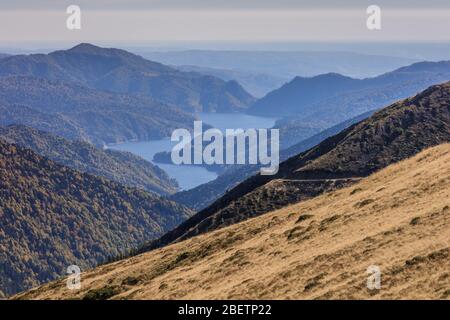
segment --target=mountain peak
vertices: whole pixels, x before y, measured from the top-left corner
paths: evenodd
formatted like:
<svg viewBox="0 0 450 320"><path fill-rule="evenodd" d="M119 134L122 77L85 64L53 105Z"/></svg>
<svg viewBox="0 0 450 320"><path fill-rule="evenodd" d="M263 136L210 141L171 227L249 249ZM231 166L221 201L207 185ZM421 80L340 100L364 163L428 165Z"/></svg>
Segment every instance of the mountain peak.
<svg viewBox="0 0 450 320"><path fill-rule="evenodd" d="M140 94L168 104L175 105L187 111L233 111L245 109L254 102L254 98L242 88L228 83L221 79L216 77L177 71L173 68L144 58L126 50L114 48L104 48L88 43L81 43L70 49L55 51L47 55L18 56L0 60L0 76L22 75L57 80L76 82L98 90L110 92ZM203 96L207 89L209 94L206 100ZM171 88L167 90L160 90L160 88Z"/></svg>
<svg viewBox="0 0 450 320"><path fill-rule="evenodd" d="M131 58L132 59L138 57L133 54L127 51L119 49L113 48L106 48L98 46L88 43L80 43L74 47L63 52L82 54L86 54L104 56L113 56L122 58L127 59Z"/></svg>
<svg viewBox="0 0 450 320"><path fill-rule="evenodd" d="M314 78L321 79L339 79L337 80L344 79L348 79L353 80L353 78L343 75L339 73L329 72L331 73L327 73L315 76Z"/></svg>
<svg viewBox="0 0 450 320"><path fill-rule="evenodd" d="M296 76L291 82L303 81L320 80L344 80L342 79L354 80L353 78L343 75L339 73L329 72L331 73L320 74L315 76L309 77Z"/></svg>
<svg viewBox="0 0 450 320"><path fill-rule="evenodd" d="M102 48L89 43L81 43L68 50L69 51L73 52L88 53L98 52L100 50L106 50Z"/></svg>
<svg viewBox="0 0 450 320"><path fill-rule="evenodd" d="M418 62L411 65L400 68L394 71L395 72L419 72L423 71L432 72L448 72L450 69L450 61L438 61L436 62L425 61L421 62Z"/></svg>

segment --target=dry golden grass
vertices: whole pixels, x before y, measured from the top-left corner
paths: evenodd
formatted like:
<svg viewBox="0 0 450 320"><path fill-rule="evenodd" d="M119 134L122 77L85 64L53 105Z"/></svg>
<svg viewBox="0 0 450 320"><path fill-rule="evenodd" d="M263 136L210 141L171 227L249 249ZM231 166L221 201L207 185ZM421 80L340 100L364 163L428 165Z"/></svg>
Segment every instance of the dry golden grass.
<svg viewBox="0 0 450 320"><path fill-rule="evenodd" d="M68 291L63 280L46 285L15 297L29 299L76 299L103 293L114 299L380 299L450 299L450 144L445 144L425 151L413 158L387 168L348 188L326 194L235 225L151 252L97 268L82 274L82 290ZM381 270L381 290L370 290L366 288L367 268L371 265L378 265Z"/></svg>

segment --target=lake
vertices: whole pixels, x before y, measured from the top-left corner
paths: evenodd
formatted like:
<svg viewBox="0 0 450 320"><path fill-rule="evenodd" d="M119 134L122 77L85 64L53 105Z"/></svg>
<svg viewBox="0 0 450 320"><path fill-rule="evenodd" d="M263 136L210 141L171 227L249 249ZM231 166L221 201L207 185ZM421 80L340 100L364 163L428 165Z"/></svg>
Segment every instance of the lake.
<svg viewBox="0 0 450 320"><path fill-rule="evenodd" d="M260 129L273 127L277 119L236 113L200 113L196 116L205 123L223 131L226 129L236 129L240 128L245 129L255 128ZM170 177L177 180L181 189L188 190L197 186L213 180L217 177L217 174L209 171L202 167L181 165L162 164L158 163L157 165L162 169L167 172ZM137 155L149 161L153 162L153 156L157 153L163 151L170 151L178 143L170 141L170 137L165 139L137 142L131 142L109 145L108 148L122 151L127 151Z"/></svg>

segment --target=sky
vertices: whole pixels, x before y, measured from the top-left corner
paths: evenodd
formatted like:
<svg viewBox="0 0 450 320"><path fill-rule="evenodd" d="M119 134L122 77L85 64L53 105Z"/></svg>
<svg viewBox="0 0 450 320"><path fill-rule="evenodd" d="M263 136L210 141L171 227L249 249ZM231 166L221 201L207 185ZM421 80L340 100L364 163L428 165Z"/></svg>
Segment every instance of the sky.
<svg viewBox="0 0 450 320"><path fill-rule="evenodd" d="M28 46L61 42L76 43L80 42L142 44L154 42L213 41L269 42L292 42L299 41L324 42L450 42L450 0L444 0L371 0L316 0L312 1L290 0L127 0L0 0L0 46L4 47L9 45ZM73 3L81 8L81 30L68 30L66 26L67 13L66 8ZM368 30L366 23L368 16L366 8L373 3L381 8L381 30Z"/></svg>

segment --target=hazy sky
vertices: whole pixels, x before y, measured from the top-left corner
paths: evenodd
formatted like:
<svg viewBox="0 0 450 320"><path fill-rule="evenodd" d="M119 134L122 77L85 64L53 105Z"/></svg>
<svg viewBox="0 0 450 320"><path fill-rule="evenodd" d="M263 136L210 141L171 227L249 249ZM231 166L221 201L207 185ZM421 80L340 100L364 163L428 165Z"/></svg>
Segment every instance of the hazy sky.
<svg viewBox="0 0 450 320"><path fill-rule="evenodd" d="M450 41L450 0L384 0L380 1L350 0L314 0L309 1L293 0L151 0L53 0L0 0L0 45L4 46L15 43L38 42L49 43L58 41L73 42L111 42L144 43L148 41L322 41L397 41L407 42L416 41ZM79 5L82 10L82 30L71 31L66 28L66 7L71 4ZM382 8L382 30L370 31L366 28L366 8L373 3Z"/></svg>

